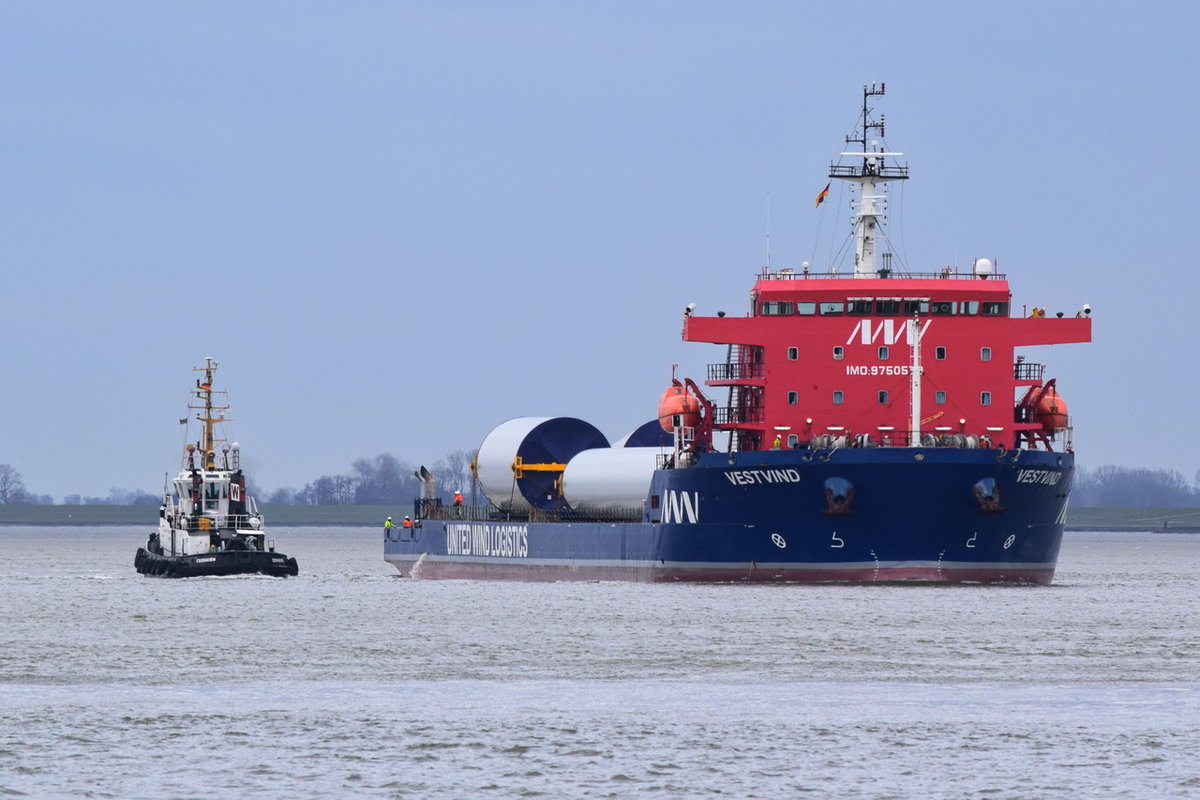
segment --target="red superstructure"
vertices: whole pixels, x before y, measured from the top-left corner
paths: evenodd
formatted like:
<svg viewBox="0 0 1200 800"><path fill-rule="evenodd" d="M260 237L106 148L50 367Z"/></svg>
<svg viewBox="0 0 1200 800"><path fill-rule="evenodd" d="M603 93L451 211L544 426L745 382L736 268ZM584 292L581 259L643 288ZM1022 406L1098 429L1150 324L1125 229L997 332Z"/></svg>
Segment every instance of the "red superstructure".
<svg viewBox="0 0 1200 800"><path fill-rule="evenodd" d="M829 177L850 182L859 195L853 222L856 243L854 275L802 270L762 271L754 285L749 315L740 317L685 315L683 340L729 345L727 361L708 366L707 386L729 388L728 404L715 410L714 430L730 432L730 449L738 451L815 446L906 446L932 443L969 447L1071 447L1066 407L1050 381L1044 381L1044 365L1023 360L1018 347L1091 341L1090 308L1046 317L1044 310L1014 307L1008 282L988 259L977 259L967 273L949 267L926 274L894 271L890 253L875 254L885 219L887 183L908 178L908 167L891 165L895 156L867 139L873 131L883 135L883 122L871 119L868 98L883 93L883 87L865 87L861 128L846 141L859 143L863 149L841 155L855 160L852 165L833 164Z"/></svg>

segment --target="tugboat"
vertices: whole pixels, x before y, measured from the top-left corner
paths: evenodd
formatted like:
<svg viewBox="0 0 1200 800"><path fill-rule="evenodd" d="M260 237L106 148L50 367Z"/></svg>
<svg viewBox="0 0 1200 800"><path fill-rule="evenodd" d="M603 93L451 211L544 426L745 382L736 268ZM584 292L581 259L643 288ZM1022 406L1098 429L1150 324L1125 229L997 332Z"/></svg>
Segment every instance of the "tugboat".
<svg viewBox="0 0 1200 800"><path fill-rule="evenodd" d="M705 385L728 393L722 405L709 399L693 379L672 377L654 419L613 445L590 423L570 417L512 419L487 434L472 465L472 504L442 506L425 468L413 526L385 532L384 557L405 577L565 580L832 582L1050 583L1054 576L1075 469L1070 419L1055 380L1016 348L1091 341L1091 307L1065 314L1014 306L1007 278L990 258L976 258L967 270L949 266L911 270L889 251L885 228L889 185L909 178L909 168L880 143L885 125L869 105L886 87L864 85L861 117L815 201L819 208L836 180L849 184L854 212L846 252L854 252L853 269L840 274L837 265L762 270L757 274L745 315L697 315L694 303L683 310L682 340L722 345L725 360L708 366Z"/></svg>
<svg viewBox="0 0 1200 800"><path fill-rule="evenodd" d="M213 389L213 377L220 362L206 356L204 365L193 369L204 374L192 392L199 404L188 406L202 424L202 440L185 445L182 469L164 492L157 528L150 534L146 546L138 549L133 563L140 574L172 578L257 574L284 577L298 575L297 560L275 551L273 542L265 538L263 518L246 486L246 477L240 466L240 445L216 438L215 425L230 420L223 415L229 405L214 405L213 395L226 393Z"/></svg>

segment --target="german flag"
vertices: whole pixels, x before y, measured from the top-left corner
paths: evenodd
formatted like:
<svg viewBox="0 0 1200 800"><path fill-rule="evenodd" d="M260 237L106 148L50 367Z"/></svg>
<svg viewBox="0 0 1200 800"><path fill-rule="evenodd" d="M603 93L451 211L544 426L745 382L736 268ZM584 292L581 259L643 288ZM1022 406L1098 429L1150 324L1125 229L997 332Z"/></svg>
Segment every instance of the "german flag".
<svg viewBox="0 0 1200 800"><path fill-rule="evenodd" d="M827 197L829 193L831 185L831 180L822 191L817 195L815 203L815 207L819 207L821 204Z"/></svg>

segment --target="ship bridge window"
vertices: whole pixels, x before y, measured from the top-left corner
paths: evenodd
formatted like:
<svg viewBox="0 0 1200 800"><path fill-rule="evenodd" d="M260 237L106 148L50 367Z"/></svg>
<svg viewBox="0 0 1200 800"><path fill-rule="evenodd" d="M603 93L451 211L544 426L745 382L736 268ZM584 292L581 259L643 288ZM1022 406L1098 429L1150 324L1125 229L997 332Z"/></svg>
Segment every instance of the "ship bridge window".
<svg viewBox="0 0 1200 800"><path fill-rule="evenodd" d="M847 312L852 315L867 315L871 314L873 306L873 298L849 298L847 304Z"/></svg>
<svg viewBox="0 0 1200 800"><path fill-rule="evenodd" d="M763 301L760 306L760 313L763 315L792 315L794 312L794 303L785 301Z"/></svg>
<svg viewBox="0 0 1200 800"><path fill-rule="evenodd" d="M936 301L931 303L930 308L930 313L934 315L953 315L955 312L955 303L952 301Z"/></svg>
<svg viewBox="0 0 1200 800"><path fill-rule="evenodd" d="M981 304L981 312L983 315L1004 316L1008 316L1008 303L1001 301L986 301Z"/></svg>
<svg viewBox="0 0 1200 800"><path fill-rule="evenodd" d="M844 312L845 306L845 302L821 302L819 307L820 315L840 315Z"/></svg>
<svg viewBox="0 0 1200 800"><path fill-rule="evenodd" d="M960 313L964 315L976 315L979 313L980 305L980 301L962 301L960 304Z"/></svg>
<svg viewBox="0 0 1200 800"><path fill-rule="evenodd" d="M817 304L813 302L796 302L796 313L799 315L816 315Z"/></svg>
<svg viewBox="0 0 1200 800"><path fill-rule="evenodd" d="M927 298L917 299L906 298L902 302L904 315L925 314L929 313L930 307L930 302Z"/></svg>
<svg viewBox="0 0 1200 800"><path fill-rule="evenodd" d="M880 299L875 301L875 313L882 315L899 315L901 312L901 303L900 299L894 298Z"/></svg>

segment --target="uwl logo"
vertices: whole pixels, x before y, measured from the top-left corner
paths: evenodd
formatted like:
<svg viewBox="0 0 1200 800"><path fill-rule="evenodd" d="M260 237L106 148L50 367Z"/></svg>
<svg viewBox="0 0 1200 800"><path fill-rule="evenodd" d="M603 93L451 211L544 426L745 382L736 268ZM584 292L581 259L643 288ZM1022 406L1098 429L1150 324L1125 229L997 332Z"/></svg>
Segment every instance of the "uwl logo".
<svg viewBox="0 0 1200 800"><path fill-rule="evenodd" d="M689 493L685 492L667 491L663 518L663 523L697 523L699 515L699 492Z"/></svg>
<svg viewBox="0 0 1200 800"><path fill-rule="evenodd" d="M870 320L864 319L857 323L846 342L847 346L856 342L856 337L862 345L869 345L876 341L888 345L895 345L903 336L907 345L912 345L911 337L906 335L909 328L907 321L888 319L879 321L876 327L872 329ZM918 341L924 336L932 320L925 320L919 326ZM900 325L895 324L900 321Z"/></svg>

